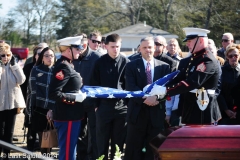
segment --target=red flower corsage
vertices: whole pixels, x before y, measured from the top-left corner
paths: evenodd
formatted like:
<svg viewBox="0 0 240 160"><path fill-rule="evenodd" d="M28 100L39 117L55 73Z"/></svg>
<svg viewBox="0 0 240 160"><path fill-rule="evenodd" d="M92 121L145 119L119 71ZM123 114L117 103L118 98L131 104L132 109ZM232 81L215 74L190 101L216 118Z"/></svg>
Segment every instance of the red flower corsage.
<svg viewBox="0 0 240 160"><path fill-rule="evenodd" d="M234 106L233 109L234 112L237 112L237 106Z"/></svg>

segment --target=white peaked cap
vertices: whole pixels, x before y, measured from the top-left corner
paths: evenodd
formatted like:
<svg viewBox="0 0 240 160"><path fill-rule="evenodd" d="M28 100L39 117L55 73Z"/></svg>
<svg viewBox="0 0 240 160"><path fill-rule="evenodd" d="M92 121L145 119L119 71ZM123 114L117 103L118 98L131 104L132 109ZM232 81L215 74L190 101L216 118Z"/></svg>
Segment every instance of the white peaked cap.
<svg viewBox="0 0 240 160"><path fill-rule="evenodd" d="M76 46L80 46L81 45L81 41L83 37L84 36L78 36L74 37L67 37L56 41L58 42L60 46L72 46L72 45Z"/></svg>
<svg viewBox="0 0 240 160"><path fill-rule="evenodd" d="M197 37L207 37L207 34L211 32L210 31L205 29L197 28L183 28L184 31L186 35L186 38L182 41L185 42L188 40L193 39Z"/></svg>

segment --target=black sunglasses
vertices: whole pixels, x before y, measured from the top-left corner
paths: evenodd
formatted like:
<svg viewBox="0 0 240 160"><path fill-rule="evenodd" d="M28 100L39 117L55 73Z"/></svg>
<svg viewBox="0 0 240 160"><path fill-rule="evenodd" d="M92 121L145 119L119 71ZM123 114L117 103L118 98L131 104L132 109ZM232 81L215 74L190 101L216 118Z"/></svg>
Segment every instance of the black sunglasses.
<svg viewBox="0 0 240 160"><path fill-rule="evenodd" d="M222 39L222 42L227 42L231 40L226 39Z"/></svg>
<svg viewBox="0 0 240 160"><path fill-rule="evenodd" d="M238 58L239 55L234 54L232 55L231 55L226 56L230 59L234 57L234 58Z"/></svg>
<svg viewBox="0 0 240 160"><path fill-rule="evenodd" d="M96 40L92 40L91 38L92 43L96 43L101 44L101 42Z"/></svg>
<svg viewBox="0 0 240 160"><path fill-rule="evenodd" d="M9 57L12 55L10 54L2 54L1 57L7 57L5 56Z"/></svg>
<svg viewBox="0 0 240 160"><path fill-rule="evenodd" d="M164 45L157 42L155 42L153 43L157 46L162 46Z"/></svg>

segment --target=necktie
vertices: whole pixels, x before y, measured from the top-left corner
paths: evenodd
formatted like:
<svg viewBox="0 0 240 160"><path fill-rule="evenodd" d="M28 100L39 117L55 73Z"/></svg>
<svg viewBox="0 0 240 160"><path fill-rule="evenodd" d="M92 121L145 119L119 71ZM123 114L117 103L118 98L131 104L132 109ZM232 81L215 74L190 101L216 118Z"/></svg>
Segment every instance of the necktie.
<svg viewBox="0 0 240 160"><path fill-rule="evenodd" d="M153 83L152 82L151 69L150 64L148 61L146 68L146 69L147 83L149 84Z"/></svg>

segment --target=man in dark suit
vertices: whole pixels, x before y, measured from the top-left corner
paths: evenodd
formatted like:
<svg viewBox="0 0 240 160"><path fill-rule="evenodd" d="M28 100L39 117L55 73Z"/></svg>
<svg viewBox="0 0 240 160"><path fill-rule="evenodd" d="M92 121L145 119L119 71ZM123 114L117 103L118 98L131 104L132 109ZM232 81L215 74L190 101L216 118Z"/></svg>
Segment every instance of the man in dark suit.
<svg viewBox="0 0 240 160"><path fill-rule="evenodd" d="M132 98L129 100L127 114L127 120L128 124L127 129L127 134L125 156L125 160L132 160L153 159L154 155L151 149L149 144L150 140L156 136L164 129L165 109L165 102L163 101L159 102L157 96L149 96L151 97L137 98ZM142 58L137 59L127 64L125 72L126 82L126 89L129 91L137 91L142 90L145 86L166 75L170 73L170 68L168 64L164 62L158 60L153 57L154 52L155 48L154 41L153 37L146 37L141 40L140 47L140 51L142 55ZM143 154L142 149L146 146L146 152L147 153Z"/></svg>

